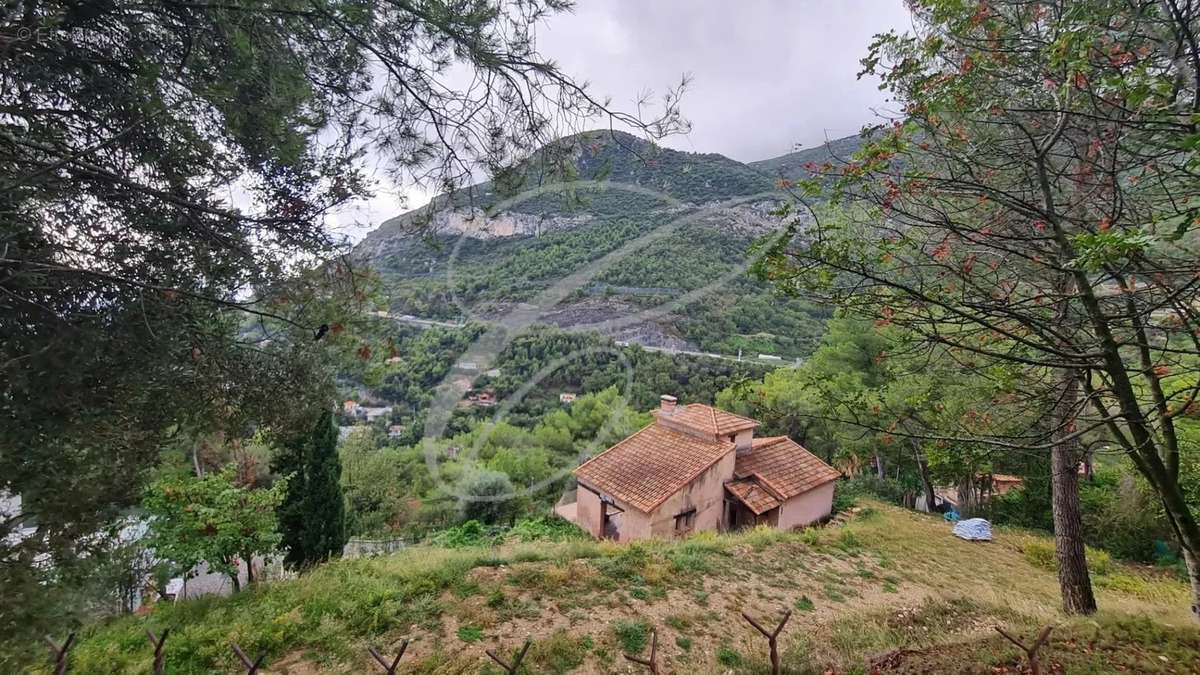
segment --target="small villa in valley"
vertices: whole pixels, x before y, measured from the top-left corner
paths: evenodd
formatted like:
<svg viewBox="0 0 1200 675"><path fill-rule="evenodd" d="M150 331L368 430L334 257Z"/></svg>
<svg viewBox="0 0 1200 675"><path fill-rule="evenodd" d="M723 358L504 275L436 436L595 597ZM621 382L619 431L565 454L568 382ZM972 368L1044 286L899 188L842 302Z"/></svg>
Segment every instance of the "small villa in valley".
<svg viewBox="0 0 1200 675"><path fill-rule="evenodd" d="M558 512L597 537L625 541L644 538L681 536L696 530L728 530L761 523L789 530L821 520L830 515L837 471L786 436L753 438L759 422L705 405L679 405L673 396L664 396L654 422L579 466L575 472L578 484L577 502L559 507Z"/></svg>

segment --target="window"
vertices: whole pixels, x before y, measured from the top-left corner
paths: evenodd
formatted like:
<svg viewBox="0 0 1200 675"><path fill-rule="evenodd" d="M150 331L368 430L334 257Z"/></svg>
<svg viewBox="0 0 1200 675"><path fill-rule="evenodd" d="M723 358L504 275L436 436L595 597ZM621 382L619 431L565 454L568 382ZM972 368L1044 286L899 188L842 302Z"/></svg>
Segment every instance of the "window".
<svg viewBox="0 0 1200 675"><path fill-rule="evenodd" d="M694 508L683 512L675 516L675 533L681 533L689 532L693 529L695 521L696 511Z"/></svg>

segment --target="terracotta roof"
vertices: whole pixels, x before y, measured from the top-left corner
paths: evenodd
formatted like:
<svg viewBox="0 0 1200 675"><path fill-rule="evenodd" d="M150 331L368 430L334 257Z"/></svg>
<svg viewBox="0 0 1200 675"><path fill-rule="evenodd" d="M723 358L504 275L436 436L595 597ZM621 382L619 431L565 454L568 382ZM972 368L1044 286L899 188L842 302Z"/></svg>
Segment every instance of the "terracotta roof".
<svg viewBox="0 0 1200 675"><path fill-rule="evenodd" d="M993 482L1007 482L1020 483L1024 480L1021 476L1006 474L993 474L991 475Z"/></svg>
<svg viewBox="0 0 1200 675"><path fill-rule="evenodd" d="M703 404L678 405L671 414L664 413L661 409L653 412L660 419L664 419L673 424L684 426L706 433L716 435L726 435L758 427L760 423L755 420L737 415Z"/></svg>
<svg viewBox="0 0 1200 675"><path fill-rule="evenodd" d="M739 479L753 476L781 497L787 499L837 479L841 474L787 436L753 439L751 452L737 457L734 474Z"/></svg>
<svg viewBox="0 0 1200 675"><path fill-rule="evenodd" d="M754 478L747 478L730 482L725 485L726 489L758 516L763 513L781 505L782 501L764 487Z"/></svg>
<svg viewBox="0 0 1200 675"><path fill-rule="evenodd" d="M727 441L707 440L653 423L580 465L574 472L580 481L644 512L649 512L689 483L728 453L734 450L734 443Z"/></svg>

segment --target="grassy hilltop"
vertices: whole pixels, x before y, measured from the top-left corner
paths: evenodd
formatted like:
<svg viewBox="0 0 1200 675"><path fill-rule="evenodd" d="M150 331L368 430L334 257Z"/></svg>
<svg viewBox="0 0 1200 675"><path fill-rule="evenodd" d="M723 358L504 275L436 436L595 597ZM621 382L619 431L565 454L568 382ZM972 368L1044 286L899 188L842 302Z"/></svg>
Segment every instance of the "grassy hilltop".
<svg viewBox="0 0 1200 675"><path fill-rule="evenodd" d="M386 652L406 637L412 641L399 673L499 673L484 652L489 648L509 657L529 635L535 641L525 661L528 673L644 673L623 658L622 652L649 652L649 627L657 627L663 673L768 673L766 641L739 616L744 611L772 626L787 608L794 612L780 639L786 673L865 672L883 655L893 653L879 672L1017 672L1020 653L993 630L998 624L1029 638L1041 625L1058 624L1041 659L1059 672L1194 672L1200 660L1200 630L1190 624L1185 584L1149 569L1128 567L1094 555L1093 572L1102 613L1087 619L1067 619L1060 613L1050 538L1000 527L993 543L970 543L953 538L943 521L870 501L846 523L797 533L757 530L728 535L701 534L684 541L625 545L578 539L456 548L419 546L391 556L329 563L297 580L263 586L231 599L206 599L162 606L148 616L124 618L86 631L72 658L74 672L150 672L150 652L144 631L169 629L168 673L237 672L229 642L237 642L249 653L267 652L266 668L273 673L363 673L378 670L366 652L369 645Z"/></svg>

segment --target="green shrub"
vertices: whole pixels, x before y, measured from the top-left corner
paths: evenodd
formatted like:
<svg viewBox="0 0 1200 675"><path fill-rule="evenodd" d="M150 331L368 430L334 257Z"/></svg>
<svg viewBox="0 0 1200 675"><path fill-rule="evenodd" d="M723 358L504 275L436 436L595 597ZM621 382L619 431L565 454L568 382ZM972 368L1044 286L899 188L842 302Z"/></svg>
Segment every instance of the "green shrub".
<svg viewBox="0 0 1200 675"><path fill-rule="evenodd" d="M432 541L438 545L450 548L457 548L488 545L495 543L498 532L495 528L486 527L476 520L468 520L460 525L435 533L432 537Z"/></svg>
<svg viewBox="0 0 1200 675"><path fill-rule="evenodd" d="M506 539L521 542L548 541L552 542L573 541L590 541L591 537L577 526L557 516L522 519L506 533Z"/></svg>
<svg viewBox="0 0 1200 675"><path fill-rule="evenodd" d="M839 533L838 540L838 547L847 552L855 552L862 548L862 543L852 530L843 530Z"/></svg>
<svg viewBox="0 0 1200 675"><path fill-rule="evenodd" d="M677 646L686 652L691 650L693 643L692 639L688 637L680 635L682 636L677 636L675 642Z"/></svg>
<svg viewBox="0 0 1200 675"><path fill-rule="evenodd" d="M1050 570L1057 570L1057 563L1055 543L1037 540L1026 543L1022 550L1023 555L1028 562L1035 566ZM1113 571L1112 556L1105 551L1086 546L1085 553L1089 570L1094 575L1107 575Z"/></svg>
<svg viewBox="0 0 1200 675"><path fill-rule="evenodd" d="M1084 540L1089 545L1105 551L1118 558L1153 563L1157 555L1156 542L1174 540L1173 533L1161 514L1161 508L1145 480L1128 466L1123 464L1118 467L1098 467L1090 480L1080 481L1080 503L1082 515ZM990 506L990 519L997 524L1006 524L1052 532L1049 485L1031 478L1026 485L993 499Z"/></svg>
<svg viewBox="0 0 1200 675"><path fill-rule="evenodd" d="M1086 543L1106 550L1116 557L1143 562L1153 562L1156 556L1155 543L1160 540L1174 541L1173 532L1161 513L1161 505L1144 479L1130 468L1123 466L1119 468L1098 468L1091 481L1082 481L1080 487L1080 501L1083 514L1084 536Z"/></svg>
<svg viewBox="0 0 1200 675"><path fill-rule="evenodd" d="M590 638L578 639L561 630L546 638L535 641L530 649L528 663L537 667L530 669L538 673L551 673L555 675L563 675L573 671L583 664L587 650L590 648Z"/></svg>
<svg viewBox="0 0 1200 675"><path fill-rule="evenodd" d="M688 629L691 625L691 620L684 616L680 615L670 615L665 618L665 623L673 629L681 631Z"/></svg>
<svg viewBox="0 0 1200 675"><path fill-rule="evenodd" d="M635 580L640 579L645 568L651 559L649 551L636 543L625 548L615 556L597 559L596 566L604 575L617 580Z"/></svg>
<svg viewBox="0 0 1200 675"><path fill-rule="evenodd" d="M744 658L740 653L726 645L720 647L717 653L718 662L724 666L732 668L738 668L743 662Z"/></svg>
<svg viewBox="0 0 1200 675"><path fill-rule="evenodd" d="M1150 588L1150 584L1145 580L1139 577L1125 574L1110 574L1096 579L1095 583L1098 587L1112 590L1116 590L1136 595L1143 595L1149 592Z"/></svg>
<svg viewBox="0 0 1200 675"><path fill-rule="evenodd" d="M484 637L481 629L474 626L465 625L459 627L457 631L457 635L459 639L465 642L471 643L480 641Z"/></svg>
<svg viewBox="0 0 1200 675"><path fill-rule="evenodd" d="M803 595L795 602L796 609L807 612L815 610L815 604L807 595Z"/></svg>
<svg viewBox="0 0 1200 675"><path fill-rule="evenodd" d="M758 550L762 550L786 538L787 533L779 529L764 524L758 525L748 532L741 535L746 543Z"/></svg>
<svg viewBox="0 0 1200 675"><path fill-rule="evenodd" d="M905 496L917 490L919 486L905 484L898 480L887 478L881 479L876 476L868 475L861 475L848 479L839 481L835 487L834 498L834 513L850 508L863 497L874 497L887 502L899 505L903 505Z"/></svg>
<svg viewBox="0 0 1200 675"><path fill-rule="evenodd" d="M1040 568L1053 570L1057 568L1057 563L1055 555L1055 548L1053 544L1038 540L1029 542L1024 545L1022 549L1023 555L1028 562L1033 565Z"/></svg>
<svg viewBox="0 0 1200 675"><path fill-rule="evenodd" d="M648 645L650 628L649 624L641 620L622 620L615 622L612 626L612 630L624 652L631 654L640 654Z"/></svg>

